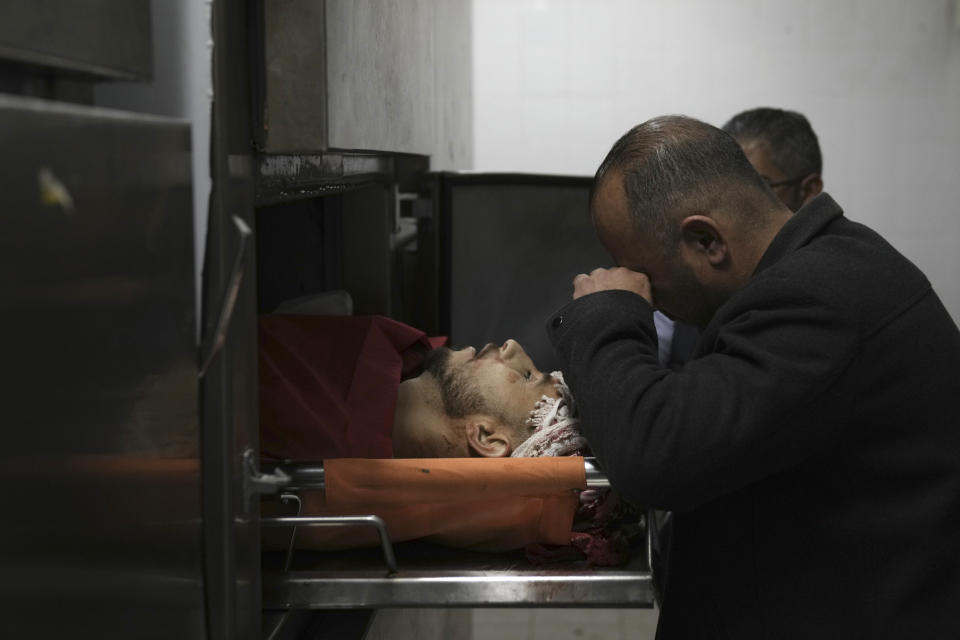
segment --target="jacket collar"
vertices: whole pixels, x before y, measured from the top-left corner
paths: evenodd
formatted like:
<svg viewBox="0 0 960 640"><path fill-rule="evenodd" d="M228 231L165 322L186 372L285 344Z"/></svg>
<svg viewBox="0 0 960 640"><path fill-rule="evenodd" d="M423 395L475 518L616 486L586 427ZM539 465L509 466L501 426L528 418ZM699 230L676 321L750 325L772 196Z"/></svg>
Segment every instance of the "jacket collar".
<svg viewBox="0 0 960 640"><path fill-rule="evenodd" d="M828 193L821 193L797 211L782 227L766 250L754 271L754 276L774 264L784 257L800 248L821 232L824 227L843 215L842 209Z"/></svg>

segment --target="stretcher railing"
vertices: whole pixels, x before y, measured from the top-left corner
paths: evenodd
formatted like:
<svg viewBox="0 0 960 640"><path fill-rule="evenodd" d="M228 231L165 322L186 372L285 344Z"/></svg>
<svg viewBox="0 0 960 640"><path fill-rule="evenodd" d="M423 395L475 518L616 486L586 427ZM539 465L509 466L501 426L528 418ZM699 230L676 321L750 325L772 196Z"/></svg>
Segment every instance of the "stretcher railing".
<svg viewBox="0 0 960 640"><path fill-rule="evenodd" d="M325 471L322 463L262 463L261 467L265 474L274 474L278 471L289 477L289 481L284 485L283 490L320 490L325 488ZM584 461L587 488L606 488L610 486L609 481L601 470L595 458L586 457Z"/></svg>
<svg viewBox="0 0 960 640"><path fill-rule="evenodd" d="M299 498L296 494L289 492L304 490L323 490L326 486L325 469L322 462L315 463L286 463L262 465L264 475L288 479L283 484L284 493L280 496L282 500L297 500L298 512L296 516L264 517L260 519L261 526L276 527L291 527L292 531L286 557L286 566L288 570L292 559L296 534L296 528L301 526L312 527L364 526L374 528L377 532L388 575L396 574L397 568L396 558L385 522L378 515L346 516L300 516L299 511L301 506ZM584 458L585 475L587 488L609 488L609 482L594 458Z"/></svg>

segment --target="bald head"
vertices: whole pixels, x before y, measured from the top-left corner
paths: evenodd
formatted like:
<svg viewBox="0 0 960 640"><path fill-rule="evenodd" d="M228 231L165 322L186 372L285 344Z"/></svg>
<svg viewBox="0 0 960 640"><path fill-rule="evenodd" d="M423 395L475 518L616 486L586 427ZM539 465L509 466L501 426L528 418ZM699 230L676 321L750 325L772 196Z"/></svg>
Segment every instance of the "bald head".
<svg viewBox="0 0 960 640"><path fill-rule="evenodd" d="M735 140L719 129L682 115L655 118L633 128L616 142L597 171L590 200L591 213L599 239L618 265L647 275L654 306L672 318L703 327L726 300L749 280L770 242L792 213L781 203L752 166Z"/></svg>
<svg viewBox="0 0 960 640"><path fill-rule="evenodd" d="M652 236L666 251L672 246L681 220L692 212L721 211L744 218L747 223L769 207L764 206L776 200L734 139L720 129L689 117L672 115L654 118L631 129L614 144L596 173L591 201L591 207L597 189L607 176L616 174L621 178L633 224L645 235ZM750 201L759 202L760 206L749 206Z"/></svg>

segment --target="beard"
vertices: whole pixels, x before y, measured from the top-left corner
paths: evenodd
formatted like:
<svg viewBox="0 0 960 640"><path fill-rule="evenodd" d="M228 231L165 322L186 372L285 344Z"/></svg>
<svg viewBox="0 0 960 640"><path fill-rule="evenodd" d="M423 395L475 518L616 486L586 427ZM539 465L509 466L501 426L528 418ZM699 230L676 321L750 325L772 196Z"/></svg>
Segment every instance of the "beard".
<svg viewBox="0 0 960 640"><path fill-rule="evenodd" d="M438 383L445 412L449 418L463 418L470 415L488 415L502 420L506 424L506 417L484 395L481 390L463 371L450 366L451 349L442 347L430 351L424 356L423 365L424 372L433 376Z"/></svg>

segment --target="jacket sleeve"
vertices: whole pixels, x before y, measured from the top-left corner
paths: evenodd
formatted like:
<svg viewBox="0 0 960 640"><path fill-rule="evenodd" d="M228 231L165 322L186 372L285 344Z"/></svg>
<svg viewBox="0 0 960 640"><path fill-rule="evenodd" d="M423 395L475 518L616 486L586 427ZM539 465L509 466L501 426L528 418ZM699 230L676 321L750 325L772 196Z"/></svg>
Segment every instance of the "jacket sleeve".
<svg viewBox="0 0 960 640"><path fill-rule="evenodd" d="M623 495L639 504L680 511L689 509L789 467L840 439L853 401L843 395L837 382L856 355L858 332L829 302L786 294L788 288L774 284L759 301L708 326L699 351L700 356L675 373L657 362L657 342L651 308L642 297L626 291L606 291L585 296L568 304L548 322L548 332L580 410L582 429L612 484ZM737 307L733 298L725 307Z"/></svg>

